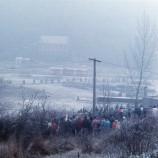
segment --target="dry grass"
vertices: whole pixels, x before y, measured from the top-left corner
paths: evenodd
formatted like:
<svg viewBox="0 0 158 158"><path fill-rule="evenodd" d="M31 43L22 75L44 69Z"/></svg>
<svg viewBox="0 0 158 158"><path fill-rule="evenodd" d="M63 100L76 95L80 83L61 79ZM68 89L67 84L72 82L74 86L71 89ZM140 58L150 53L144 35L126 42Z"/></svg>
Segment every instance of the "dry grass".
<svg viewBox="0 0 158 158"><path fill-rule="evenodd" d="M31 158L47 156L56 154L63 153L73 150L76 148L76 145L73 138L66 138L68 139L62 138L53 138L50 140L45 140L41 137L40 136L35 138L34 139L30 144L26 150L23 150L20 145L16 143L15 139L10 139L9 141L0 144L0 158Z"/></svg>
<svg viewBox="0 0 158 158"><path fill-rule="evenodd" d="M148 135L148 129L151 133L150 137L155 132L157 131L156 124L151 124L152 118L148 118L148 120L146 120L139 122L131 123L131 127L130 125L126 130L128 131L128 135L124 133L121 133L121 131L112 131L111 133L107 134L108 133L101 135L101 134L95 137L94 136L90 136L85 139L85 138L70 137L68 138L53 136L49 139L45 139L40 135L34 138L27 149L23 151L21 147L13 138L4 143L1 143L0 148L0 158L38 158L46 156L55 155L65 155L65 153L70 153L69 156L70 158L71 156L70 154L78 156L78 153L68 152L71 151L75 151L76 148L81 149L80 152L80 156L85 157L83 156L87 155L86 158L89 155L94 157L94 156L98 155L98 157L119 158L126 158L130 156L131 154L134 155L140 155L144 152L148 152L152 149L153 150L152 146L151 145L155 143L157 143L152 139L146 139ZM134 132L138 130L137 134L140 136L145 135L139 139L139 145L137 140L133 139L134 135L135 136L137 137L136 133ZM141 123L141 127L137 128L135 128L140 123ZM145 143L149 143L149 146L146 146ZM149 127L152 125L152 128ZM134 140L132 142L131 139L132 139ZM133 129L131 132L131 128ZM141 145L144 144L144 146ZM142 132L144 133L139 133ZM131 152L134 151L133 153Z"/></svg>
<svg viewBox="0 0 158 158"><path fill-rule="evenodd" d="M18 145L15 140L16 139L11 139L7 142L3 143L0 144L0 158L22 158L22 150Z"/></svg>
<svg viewBox="0 0 158 158"><path fill-rule="evenodd" d="M33 140L33 141L29 146L27 152L30 155L44 155L42 156L48 155L52 155L60 153L64 153L75 149L76 145L74 140L72 139L74 138L66 138L68 139L57 137L53 137L53 138L49 140L45 140L41 137L38 137Z"/></svg>

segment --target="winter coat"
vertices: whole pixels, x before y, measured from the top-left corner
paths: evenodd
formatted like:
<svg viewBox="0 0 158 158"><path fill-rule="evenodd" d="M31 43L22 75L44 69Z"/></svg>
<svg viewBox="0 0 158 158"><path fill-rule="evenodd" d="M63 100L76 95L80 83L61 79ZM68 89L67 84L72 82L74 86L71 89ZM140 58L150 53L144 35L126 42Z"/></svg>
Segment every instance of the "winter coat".
<svg viewBox="0 0 158 158"><path fill-rule="evenodd" d="M81 130L83 121L82 120L80 117L76 120L76 128L79 132Z"/></svg>
<svg viewBox="0 0 158 158"><path fill-rule="evenodd" d="M97 129L98 127L99 121L96 119L95 119L92 121L92 125L93 129Z"/></svg>
<svg viewBox="0 0 158 158"><path fill-rule="evenodd" d="M111 124L109 120L106 120L105 123L105 127L108 131L110 128Z"/></svg>
<svg viewBox="0 0 158 158"><path fill-rule="evenodd" d="M115 131L117 124L117 122L115 120L112 124L112 129L114 129Z"/></svg>
<svg viewBox="0 0 158 158"><path fill-rule="evenodd" d="M75 130L76 128L76 119L73 119L71 122L72 129Z"/></svg>
<svg viewBox="0 0 158 158"><path fill-rule="evenodd" d="M83 129L84 128L90 129L91 124L90 121L91 120L85 119L84 118L82 125Z"/></svg>

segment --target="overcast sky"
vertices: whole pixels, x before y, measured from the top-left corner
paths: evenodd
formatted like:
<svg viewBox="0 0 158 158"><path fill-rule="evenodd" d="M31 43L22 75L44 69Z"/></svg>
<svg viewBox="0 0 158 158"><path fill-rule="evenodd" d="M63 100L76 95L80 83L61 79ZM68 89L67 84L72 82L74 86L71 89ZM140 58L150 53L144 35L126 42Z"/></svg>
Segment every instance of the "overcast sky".
<svg viewBox="0 0 158 158"><path fill-rule="evenodd" d="M23 56L23 54L28 55L36 52L36 45L40 35L56 35L69 36L71 48L71 52L74 54L79 54L86 58L90 56L113 61L121 61L122 57L122 53L128 46L129 40L132 40L136 30L137 22L142 17L144 12L149 16L155 26L158 21L158 0L0 0L0 54L2 59L6 59L6 56L13 58L18 55Z"/></svg>

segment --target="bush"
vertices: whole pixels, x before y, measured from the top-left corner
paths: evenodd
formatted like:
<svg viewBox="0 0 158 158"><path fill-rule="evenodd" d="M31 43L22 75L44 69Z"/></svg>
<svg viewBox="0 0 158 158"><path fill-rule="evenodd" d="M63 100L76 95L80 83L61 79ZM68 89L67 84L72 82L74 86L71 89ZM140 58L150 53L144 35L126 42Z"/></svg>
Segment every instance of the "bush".
<svg viewBox="0 0 158 158"><path fill-rule="evenodd" d="M0 158L22 158L22 151L20 147L18 145L14 139L10 139L9 141L5 143L1 143L0 146Z"/></svg>
<svg viewBox="0 0 158 158"><path fill-rule="evenodd" d="M55 154L61 152L67 152L75 149L76 146L75 141L74 139L69 137L69 138L56 137L56 138L51 139L51 141L49 143L50 148L51 152L51 154Z"/></svg>
<svg viewBox="0 0 158 158"><path fill-rule="evenodd" d="M40 137L36 137L30 144L27 151L29 153L27 154L34 155L50 155L49 147L48 147L42 138L43 137L38 136Z"/></svg>
<svg viewBox="0 0 158 158"><path fill-rule="evenodd" d="M108 152L109 146L115 146L115 150L116 148L119 152L124 153L124 155L128 156L132 154L133 155L141 155L141 154L149 152L157 148L157 141L158 135L157 131L158 127L158 122L154 117L150 116L147 117L142 119L134 119L129 121L128 124L122 126L122 127L120 130L112 131L109 135L105 137L103 142L102 143L104 146L104 152L106 149L106 153Z"/></svg>

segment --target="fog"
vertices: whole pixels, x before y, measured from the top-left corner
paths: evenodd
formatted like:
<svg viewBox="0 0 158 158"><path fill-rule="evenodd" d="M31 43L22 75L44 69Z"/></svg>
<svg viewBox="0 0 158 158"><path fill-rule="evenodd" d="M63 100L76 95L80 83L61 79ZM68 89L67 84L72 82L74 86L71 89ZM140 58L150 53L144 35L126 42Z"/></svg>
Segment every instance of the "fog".
<svg viewBox="0 0 158 158"><path fill-rule="evenodd" d="M74 60L88 60L88 57L95 57L100 59L117 63L122 63L123 51L128 48L130 39L131 41L136 33L137 23L144 13L144 12L149 16L151 21L156 25L158 16L158 2L153 0L13 0L0 0L0 59L13 61L18 56L27 57L34 60L43 60L53 62L58 60L62 61L66 60L70 61ZM43 57L43 56L40 52L39 46L40 36L64 36L68 38L68 50L62 54L53 57L48 55Z"/></svg>
<svg viewBox="0 0 158 158"><path fill-rule="evenodd" d="M158 30L156 30L158 21L158 0L0 0L0 158L52 157L58 158L83 157L126 157L158 157L158 114L158 50L155 49L158 43Z"/></svg>

